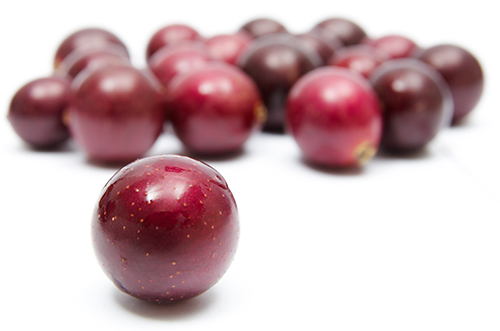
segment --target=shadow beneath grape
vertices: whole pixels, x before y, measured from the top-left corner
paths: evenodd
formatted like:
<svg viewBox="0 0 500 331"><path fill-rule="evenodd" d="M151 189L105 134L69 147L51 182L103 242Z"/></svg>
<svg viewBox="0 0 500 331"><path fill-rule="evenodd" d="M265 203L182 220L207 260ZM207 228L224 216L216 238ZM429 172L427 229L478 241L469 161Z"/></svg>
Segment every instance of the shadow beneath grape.
<svg viewBox="0 0 500 331"><path fill-rule="evenodd" d="M380 149L377 153L376 158L381 159L391 159L422 160L431 157L432 155L428 148L425 147L423 148L412 151L404 152L397 152L389 151L382 149Z"/></svg>
<svg viewBox="0 0 500 331"><path fill-rule="evenodd" d="M200 314L209 308L216 299L216 291L210 290L196 297L189 299L165 304L161 304L143 301L116 290L117 289L113 289L114 300L120 307L129 312L144 318L158 320L181 320L190 318L194 315Z"/></svg>
<svg viewBox="0 0 500 331"><path fill-rule="evenodd" d="M473 126L474 124L474 123L471 119L471 118L466 116L466 117L460 119L456 121L453 121L449 127L449 129L453 130L454 129L459 129Z"/></svg>
<svg viewBox="0 0 500 331"><path fill-rule="evenodd" d="M36 147L32 146L27 143L23 142L22 146L21 144L21 149L28 152L41 153L48 154L53 153L51 154L62 153L70 153L75 151L75 149L73 145L68 141L67 141L60 144L54 146L44 147Z"/></svg>
<svg viewBox="0 0 500 331"><path fill-rule="evenodd" d="M266 127L265 127L260 131L265 134L275 135L280 136L278 135L283 135L287 134L285 128L281 127L275 128L277 127L270 127L272 128Z"/></svg>
<svg viewBox="0 0 500 331"><path fill-rule="evenodd" d="M364 167L330 167L314 163L307 160L303 157L301 157L301 163L305 165L309 168L319 172L332 175L347 176L356 176L360 175L364 173Z"/></svg>

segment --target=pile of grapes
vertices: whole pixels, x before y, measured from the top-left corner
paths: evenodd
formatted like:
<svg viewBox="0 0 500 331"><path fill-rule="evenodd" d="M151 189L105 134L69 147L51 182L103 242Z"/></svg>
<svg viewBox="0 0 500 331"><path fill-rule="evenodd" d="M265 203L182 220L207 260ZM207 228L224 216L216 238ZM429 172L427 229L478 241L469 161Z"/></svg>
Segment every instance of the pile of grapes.
<svg viewBox="0 0 500 331"><path fill-rule="evenodd" d="M99 162L128 162L141 157L152 147L167 123L171 124L175 133L187 150L194 156L223 155L238 152L253 133L260 131L290 134L298 144L305 158L315 164L333 167L358 167L368 163L380 148L390 153L410 153L423 149L443 128L458 122L471 112L480 99L483 89L483 71L473 54L459 46L444 44L424 49L405 36L389 35L377 38L370 37L358 24L343 18L331 18L320 22L306 33L292 34L280 23L272 19L260 18L246 23L238 31L206 38L189 26L181 24L167 25L152 35L146 48L147 69L139 69L132 66L127 48L117 36L106 30L95 28L82 29L71 34L61 43L55 54L53 76L33 80L19 89L11 101L8 118L16 133L31 146L38 149L55 149L71 137L90 159Z"/></svg>

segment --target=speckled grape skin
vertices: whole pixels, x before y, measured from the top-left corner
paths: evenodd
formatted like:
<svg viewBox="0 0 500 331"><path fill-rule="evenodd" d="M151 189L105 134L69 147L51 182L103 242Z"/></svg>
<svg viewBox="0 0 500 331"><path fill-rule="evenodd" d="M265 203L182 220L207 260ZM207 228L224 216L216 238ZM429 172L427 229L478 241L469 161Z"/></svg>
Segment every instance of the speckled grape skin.
<svg viewBox="0 0 500 331"><path fill-rule="evenodd" d="M75 140L91 160L102 162L129 162L144 155L155 142L161 132L165 118L161 97L156 88L141 71L130 66L117 65L94 70L87 75L84 71L74 79L72 85L73 95L69 113L69 123L70 131Z"/></svg>
<svg viewBox="0 0 500 331"><path fill-rule="evenodd" d="M364 165L375 155L380 142L382 131L382 116L378 99L369 82L360 75L345 68L333 67L323 67L314 70L302 77L291 90L287 102L286 117L287 129L298 144L306 160L312 163L329 167L358 167Z"/></svg>
<svg viewBox="0 0 500 331"><path fill-rule="evenodd" d="M137 160L118 171L109 181L103 189L92 216L92 242L99 264L108 276L120 290L140 299L153 302L166 303L196 296L206 291L219 281L228 269L234 257L239 237L239 218L235 200L224 179L216 170L204 163L188 157L175 155L160 155Z"/></svg>

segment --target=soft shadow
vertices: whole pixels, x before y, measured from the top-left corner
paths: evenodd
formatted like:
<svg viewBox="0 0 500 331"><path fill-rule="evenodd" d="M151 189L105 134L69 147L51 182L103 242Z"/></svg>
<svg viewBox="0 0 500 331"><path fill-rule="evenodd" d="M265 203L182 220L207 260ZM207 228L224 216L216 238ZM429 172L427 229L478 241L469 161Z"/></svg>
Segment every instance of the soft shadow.
<svg viewBox="0 0 500 331"><path fill-rule="evenodd" d="M269 128L265 127L260 131L265 134L276 135L285 135L286 133L286 132L285 128L274 128L276 127Z"/></svg>
<svg viewBox="0 0 500 331"><path fill-rule="evenodd" d="M473 122L470 117L467 117L467 116L463 118L458 120L459 121L453 121L450 126L449 128L453 130L453 129L457 129L462 128L469 127L473 126Z"/></svg>
<svg viewBox="0 0 500 331"><path fill-rule="evenodd" d="M26 151L40 153L48 154L50 153L54 154L59 153L63 153L74 152L75 150L74 146L69 142L71 141L66 141L62 143L54 146L46 147L36 147L32 146L25 142L23 142L21 148Z"/></svg>
<svg viewBox="0 0 500 331"><path fill-rule="evenodd" d="M152 303L140 300L113 288L114 301L125 310L141 317L149 319L162 320L181 320L190 318L194 315L200 314L212 305L216 298L216 292L212 289L196 297L186 300L163 304Z"/></svg>
<svg viewBox="0 0 500 331"><path fill-rule="evenodd" d="M338 167L330 167L314 163L307 160L303 157L301 157L301 162L308 167L312 169L326 174L344 176L356 176L361 175L364 171L364 167L344 167L346 168Z"/></svg>
<svg viewBox="0 0 500 331"><path fill-rule="evenodd" d="M376 158L381 159L397 159L416 160L420 160L428 158L433 156L427 147L423 147L423 148L412 151L404 152L397 152L380 149L377 153Z"/></svg>

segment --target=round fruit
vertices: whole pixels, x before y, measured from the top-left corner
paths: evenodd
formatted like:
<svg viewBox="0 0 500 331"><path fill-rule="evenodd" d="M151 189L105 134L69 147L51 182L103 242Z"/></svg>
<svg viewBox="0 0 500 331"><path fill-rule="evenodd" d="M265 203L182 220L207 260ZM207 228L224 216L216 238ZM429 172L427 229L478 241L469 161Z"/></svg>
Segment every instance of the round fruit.
<svg viewBox="0 0 500 331"><path fill-rule="evenodd" d="M108 182L101 192L92 217L92 240L95 253L99 263L106 274L120 290L134 297L152 302L165 303L191 298L206 291L218 282L228 269L235 255L239 234L239 220L236 202L226 182L218 172L206 164L188 157L171 155L159 155L138 160L119 170Z"/></svg>
<svg viewBox="0 0 500 331"><path fill-rule="evenodd" d="M207 50L211 57L217 60L223 61L234 65L240 55L248 45L252 39L247 34L241 33L236 33L234 34L223 34L214 36L205 40L204 44Z"/></svg>
<svg viewBox="0 0 500 331"><path fill-rule="evenodd" d="M230 153L239 151L254 131L260 128L265 119L265 111L257 88L252 80L237 67L221 62L187 73L172 80L167 91L167 99L168 109L176 135L189 150L198 154L213 155Z"/></svg>
<svg viewBox="0 0 500 331"><path fill-rule="evenodd" d="M449 89L439 73L421 61L414 59L400 59L388 61L380 66L374 73L371 80L373 86L383 106L384 128L381 146L387 151L396 152L411 152L421 149L434 138L445 123L449 124L451 117L453 104Z"/></svg>
<svg viewBox="0 0 500 331"><path fill-rule="evenodd" d="M98 28L85 28L87 29L82 29L75 32L66 37L57 49L54 60L54 69L57 69L59 65L67 55L77 49L92 49L94 50L106 48L111 44L121 48L128 57L128 52L124 43L116 36L112 33L106 30Z"/></svg>
<svg viewBox="0 0 500 331"><path fill-rule="evenodd" d="M201 43L190 43L173 46L165 47L159 50L152 56L148 59L148 66L162 84L166 87L176 75L199 69L214 61Z"/></svg>
<svg viewBox="0 0 500 331"><path fill-rule="evenodd" d="M16 92L11 101L7 117L16 133L27 143L33 147L43 149L55 147L69 139L69 132L67 127L63 122L63 113L69 105L70 97L70 84L68 80L62 78L52 77L46 77L31 81L22 87Z"/></svg>
<svg viewBox="0 0 500 331"><path fill-rule="evenodd" d="M254 39L265 35L277 33L287 33L287 29L283 25L277 21L273 19L267 18L259 18L250 21L243 25L240 30L247 34Z"/></svg>
<svg viewBox="0 0 500 331"><path fill-rule="evenodd" d="M81 73L73 82L72 87L74 94L69 113L69 125L74 138L91 159L102 162L127 162L142 156L155 142L161 131L164 120L164 114L159 93L146 76L140 71L130 66L122 66L118 65Z"/></svg>
<svg viewBox="0 0 500 331"><path fill-rule="evenodd" d="M286 34L276 34L258 38L252 43L248 47L242 54L238 61L239 66L252 78L257 85L261 94L264 103L268 111L268 118L264 126L264 130L274 132L283 132L284 126L284 110L287 95L290 89L301 76L322 64L318 54L307 51L293 36Z"/></svg>
<svg viewBox="0 0 500 331"><path fill-rule="evenodd" d="M300 43L310 52L316 53L320 56L323 61L322 65L326 64L329 60L335 53L337 51L343 47L340 41L336 44L329 42L318 34L310 33L306 33L304 34L299 34L295 36Z"/></svg>
<svg viewBox="0 0 500 331"><path fill-rule="evenodd" d="M358 25L352 21L342 18L329 18L318 23L313 29L328 39L336 37L340 39L342 43L346 46L348 46L361 43L361 42L366 36L365 31Z"/></svg>
<svg viewBox="0 0 500 331"><path fill-rule="evenodd" d="M131 64L127 54L123 50L122 48L111 45L108 47L104 47L101 49L94 50L84 49L77 49L66 56L64 60L60 64L56 71L56 75L63 75L67 76L71 79L75 77L83 70L86 69L94 70L95 69L112 65L120 64L124 65Z"/></svg>
<svg viewBox="0 0 500 331"><path fill-rule="evenodd" d="M202 41L203 38L196 30L189 26L182 24L171 24L173 25L168 25L162 28L153 34L148 43L147 47L146 58L148 59L157 51L161 48L165 46L171 46L186 42L197 41Z"/></svg>
<svg viewBox="0 0 500 331"><path fill-rule="evenodd" d="M453 123L457 123L473 110L481 98L484 86L484 78L482 69L480 64L473 54L461 47L454 45L438 45L425 50L420 54L418 58L428 64L439 72L443 76L449 87L453 97L454 106L453 117Z"/></svg>
<svg viewBox="0 0 500 331"><path fill-rule="evenodd" d="M366 78L369 78L373 71L381 64L385 61L390 59L386 53L372 46L359 44L359 45L348 46L343 48L336 52L334 56L329 61L329 65L343 67L350 69L362 75Z"/></svg>
<svg viewBox="0 0 500 331"><path fill-rule="evenodd" d="M378 98L367 80L360 75L348 69L337 67L321 67L303 76L294 86L289 93L286 116L287 128L298 144L306 160L316 164L331 167L356 167L364 165L375 155L378 148L382 132L382 117Z"/></svg>
<svg viewBox="0 0 500 331"><path fill-rule="evenodd" d="M331 33L327 33L321 29L319 28L314 28L305 34L315 36L326 42L332 49L336 50L340 49L345 46L344 45L344 44L339 37L335 34Z"/></svg>
<svg viewBox="0 0 500 331"><path fill-rule="evenodd" d="M390 58L394 59L401 58L406 58L412 56L419 48L415 43L415 42L408 38L400 35L387 35L374 40L367 42L372 46L383 51L388 54Z"/></svg>

